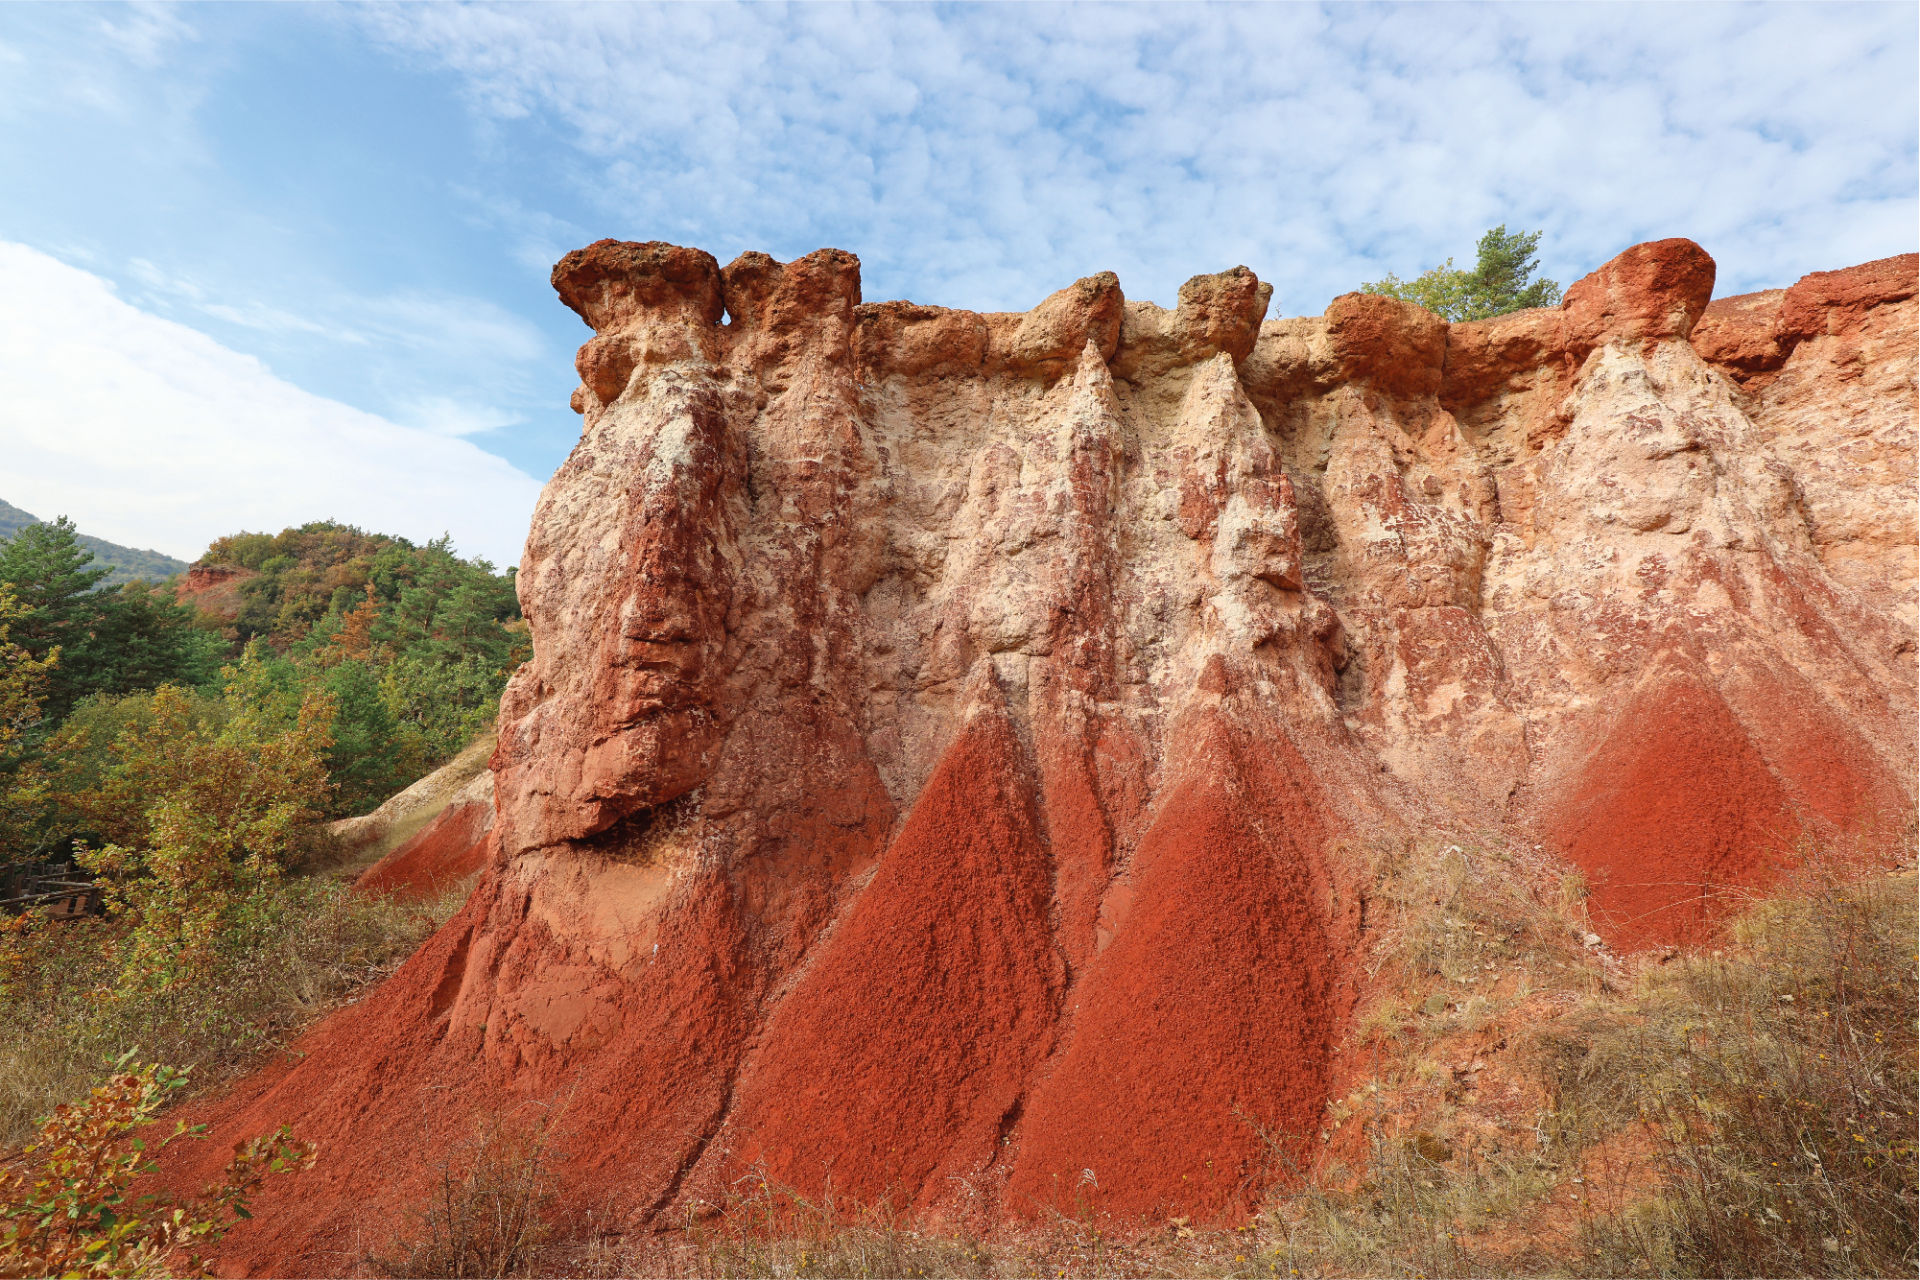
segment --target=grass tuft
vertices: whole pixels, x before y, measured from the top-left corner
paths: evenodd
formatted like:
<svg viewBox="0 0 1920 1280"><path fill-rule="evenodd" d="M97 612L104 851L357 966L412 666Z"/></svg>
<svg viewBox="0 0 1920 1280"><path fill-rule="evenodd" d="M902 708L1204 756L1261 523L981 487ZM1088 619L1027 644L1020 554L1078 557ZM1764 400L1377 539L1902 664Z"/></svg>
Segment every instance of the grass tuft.
<svg viewBox="0 0 1920 1280"><path fill-rule="evenodd" d="M542 1245L553 1235L551 1220L558 1192L555 1154L551 1146L552 1115L543 1110L534 1116L491 1114L480 1117L469 1140L437 1163L433 1191L408 1237L397 1241L387 1254L368 1260L375 1274L400 1280L413 1277L505 1277L527 1274Z"/></svg>
<svg viewBox="0 0 1920 1280"><path fill-rule="evenodd" d="M1916 960L1915 879L1910 875L1850 880L1814 871L1797 893L1758 904L1735 923L1728 948L1649 971L1635 999L1593 1009L1553 1039L1549 1061L1563 1131L1576 1143L1612 1128L1643 1132L1650 1150L1655 1192L1629 1212L1594 1224L1585 1232L1588 1252L1615 1274L1876 1276L1914 1273L1920 1192L1916 1176Z"/></svg>

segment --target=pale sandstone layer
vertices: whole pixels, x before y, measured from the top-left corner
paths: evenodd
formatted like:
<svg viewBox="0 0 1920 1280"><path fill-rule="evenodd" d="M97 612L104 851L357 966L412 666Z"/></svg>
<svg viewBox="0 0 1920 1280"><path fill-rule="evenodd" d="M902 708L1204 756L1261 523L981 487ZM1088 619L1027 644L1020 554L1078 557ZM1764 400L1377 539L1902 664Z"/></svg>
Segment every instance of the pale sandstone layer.
<svg viewBox="0 0 1920 1280"><path fill-rule="evenodd" d="M472 742L447 763L391 797L367 814L340 819L326 824L326 830L345 856L363 865L381 862L423 830L450 806L473 805L492 809L492 776L487 764L496 744L491 733Z"/></svg>
<svg viewBox="0 0 1920 1280"><path fill-rule="evenodd" d="M563 258L554 285L596 332L578 355L583 439L541 496L518 581L535 651L502 700L490 866L465 910L381 991L312 1034L305 1063L251 1082L215 1118L224 1134L284 1120L389 1135L454 1131L480 1105L565 1097L570 1181L640 1215L684 1212L748 1168L814 1192L988 1219L1060 1209L1234 1218L1270 1175L1256 1130L1307 1135L1317 1127L1357 984L1366 905L1354 847L1374 832L1435 829L1552 844L1588 874L1597 922L1618 946L1705 936L1716 890L1762 885L1798 835L1870 832L1901 821L1914 804L1914 258L1909 255L1709 308L1714 264L1689 240L1636 246L1572 287L1563 306L1451 326L1412 306L1356 293L1314 318L1263 321L1269 290L1244 268L1189 281L1174 311L1125 299L1113 275L1086 278L1020 315L860 301L857 259L829 249L786 264L752 253L723 269L698 249L604 241ZM331 1243L424 1187L373 1138L346 1138L234 1243L236 1263L326 1271Z"/></svg>

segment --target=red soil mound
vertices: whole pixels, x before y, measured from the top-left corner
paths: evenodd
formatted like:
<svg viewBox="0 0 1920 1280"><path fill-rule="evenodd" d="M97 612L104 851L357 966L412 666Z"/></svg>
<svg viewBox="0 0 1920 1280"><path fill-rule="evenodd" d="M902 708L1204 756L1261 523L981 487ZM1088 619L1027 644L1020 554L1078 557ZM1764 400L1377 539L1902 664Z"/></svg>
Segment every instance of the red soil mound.
<svg viewBox="0 0 1920 1280"><path fill-rule="evenodd" d="M176 597L179 603L191 605L201 612L229 622L236 618L244 601L240 589L246 581L258 576L256 571L232 565L196 565L191 567L177 589Z"/></svg>
<svg viewBox="0 0 1920 1280"><path fill-rule="evenodd" d="M392 894L405 898L423 898L438 895L485 866L492 846L489 836L494 814L492 803L449 805L424 828L360 875L354 886L362 893Z"/></svg>
<svg viewBox="0 0 1920 1280"><path fill-rule="evenodd" d="M1007 1199L1014 1212L1086 1207L1127 1217L1177 1211L1230 1220L1247 1212L1269 1176L1263 1135L1300 1140L1317 1128L1325 1101L1332 1029L1330 952L1316 877L1324 838L1316 790L1304 765L1283 735L1257 744L1223 720L1210 714L1190 731L1179 774L1134 859L1128 907L1112 944L1097 956L1076 999L1070 1045L1030 1103Z"/></svg>
<svg viewBox="0 0 1920 1280"><path fill-rule="evenodd" d="M1730 703L1751 728L1755 745L1769 761L1796 813L1834 831L1873 836L1897 825L1912 806L1877 759L1859 729L1831 706L1819 688L1790 670L1735 682L1725 692Z"/></svg>
<svg viewBox="0 0 1920 1280"><path fill-rule="evenodd" d="M1049 1048L1062 976L1048 924L1051 872L1027 766L1006 716L997 710L974 715L942 759L873 877L778 1011L740 1089L734 1157L812 1195L827 1188L861 1203L931 1201L952 1193L946 1175L968 1173L991 1164L1015 1115L1030 1070Z"/></svg>
<svg viewBox="0 0 1920 1280"><path fill-rule="evenodd" d="M1729 895L1770 882L1796 828L1781 784L1721 695L1695 676L1676 674L1647 683L1612 725L1599 748L1575 771L1548 827L1551 840L1587 874L1591 892L1589 908L1597 927L1610 942L1626 948L1698 942L1731 903Z"/></svg>
<svg viewBox="0 0 1920 1280"><path fill-rule="evenodd" d="M698 877L675 896L654 932L660 957L616 975L553 936L525 889L497 876L483 881L471 902L370 999L342 1010L296 1042L289 1056L190 1118L210 1124L213 1141L170 1149L162 1185L178 1193L196 1190L219 1172L233 1142L285 1122L321 1146L319 1165L296 1179L271 1180L254 1205L254 1218L222 1243L223 1270L241 1274L346 1274L389 1245L430 1193L437 1162L453 1155L487 1117L553 1113L565 1195L641 1210L666 1200L719 1122L756 1001L734 902L723 877Z"/></svg>

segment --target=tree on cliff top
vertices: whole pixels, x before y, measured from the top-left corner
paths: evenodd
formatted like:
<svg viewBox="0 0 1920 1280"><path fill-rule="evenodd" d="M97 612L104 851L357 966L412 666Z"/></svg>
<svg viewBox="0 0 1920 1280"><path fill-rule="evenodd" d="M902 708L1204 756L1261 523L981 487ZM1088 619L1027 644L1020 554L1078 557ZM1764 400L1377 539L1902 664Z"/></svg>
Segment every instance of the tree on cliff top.
<svg viewBox="0 0 1920 1280"><path fill-rule="evenodd" d="M1410 301L1449 321L1476 320L1529 308L1551 306L1561 301L1561 286L1551 279L1533 279L1537 266L1537 245L1542 232L1509 233L1503 224L1486 232L1478 242L1476 267L1471 271L1455 268L1452 257L1413 280L1404 282L1390 272L1381 280L1360 285L1361 291Z"/></svg>

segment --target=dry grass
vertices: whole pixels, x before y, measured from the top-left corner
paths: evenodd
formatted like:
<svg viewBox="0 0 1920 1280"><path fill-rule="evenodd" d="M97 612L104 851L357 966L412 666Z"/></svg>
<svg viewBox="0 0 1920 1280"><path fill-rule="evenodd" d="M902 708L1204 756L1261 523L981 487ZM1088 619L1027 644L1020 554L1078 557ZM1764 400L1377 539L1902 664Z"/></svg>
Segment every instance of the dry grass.
<svg viewBox="0 0 1920 1280"><path fill-rule="evenodd" d="M433 1194L406 1237L396 1241L387 1253L368 1260L374 1273L388 1277L504 1277L524 1274L552 1233L550 1221L557 1193L556 1158L549 1142L553 1116L543 1109L531 1114L488 1114L477 1119L472 1137L437 1164Z"/></svg>
<svg viewBox="0 0 1920 1280"><path fill-rule="evenodd" d="M676 1242L681 1258L696 1265L678 1273L713 1280L760 1276L881 1278L886 1277L984 1277L998 1274L996 1256L972 1236L921 1231L884 1203L869 1209L845 1208L828 1196L815 1201L760 1175L748 1175L734 1182L728 1201L715 1216L685 1223Z"/></svg>
<svg viewBox="0 0 1920 1280"><path fill-rule="evenodd" d="M1604 979L1584 941L1590 934L1584 907L1586 891L1582 878L1554 856L1526 844L1408 841L1375 844L1368 852L1374 886L1368 896L1368 1005L1354 1034L1363 1041L1383 1033L1420 1033L1432 1041L1484 1024L1541 990L1589 990Z"/></svg>
<svg viewBox="0 0 1920 1280"><path fill-rule="evenodd" d="M1529 845L1426 840L1372 847L1363 1003L1347 1046L1351 1091L1329 1103L1322 1156L1274 1195L1250 1245L1257 1251L1236 1274L1441 1276L1552 1271L1551 1257L1568 1258L1568 1231L1538 1211L1561 1187L1584 1185L1581 1150L1554 1142L1541 1122L1551 1103L1528 1054L1533 1032L1617 984L1616 965L1589 941L1584 885L1560 861ZM1533 1227L1517 1240L1508 1226L1521 1221Z"/></svg>
<svg viewBox="0 0 1920 1280"><path fill-rule="evenodd" d="M123 1053L137 1046L143 1057L193 1069L197 1085L213 1084L253 1062L350 994L392 971L458 906L459 894L434 903L408 904L356 896L330 879L290 878L249 911L243 933L229 940L208 979L172 993L109 996L115 978L106 944L117 924L100 918L47 923L24 942L0 989L0 1148L18 1144L55 1105L84 1094Z"/></svg>
<svg viewBox="0 0 1920 1280"><path fill-rule="evenodd" d="M402 1246L401 1255L413 1260L409 1267L379 1266L379 1273L390 1276L471 1275L659 1276L703 1280L730 1280L735 1277L856 1277L983 1277L1009 1274L1004 1265L1013 1255L991 1251L975 1237L920 1230L889 1207L849 1208L828 1197L812 1199L757 1173L736 1179L720 1204L704 1204L682 1221L639 1230L620 1230L621 1216L591 1205L546 1203L542 1226L532 1234L531 1247L514 1259L512 1271L449 1270L452 1251L437 1232L422 1241L430 1247ZM501 1153L517 1152L521 1172L494 1176L494 1184L522 1188L532 1182L533 1149L523 1142L497 1144ZM426 1217L453 1221L439 1192ZM453 1199L476 1194L462 1189Z"/></svg>
<svg viewBox="0 0 1920 1280"><path fill-rule="evenodd" d="M1630 1211L1588 1227L1585 1246L1606 1271L1616 1274L1877 1276L1915 1273L1920 1190L1916 1176L1916 960L1915 880L1911 874L1849 881L1816 868L1794 895L1759 904L1738 921L1724 953L1690 957L1648 974L1633 999L1589 1010L1552 1041L1558 1119L1573 1140L1630 1126L1645 1131L1656 1192Z"/></svg>

